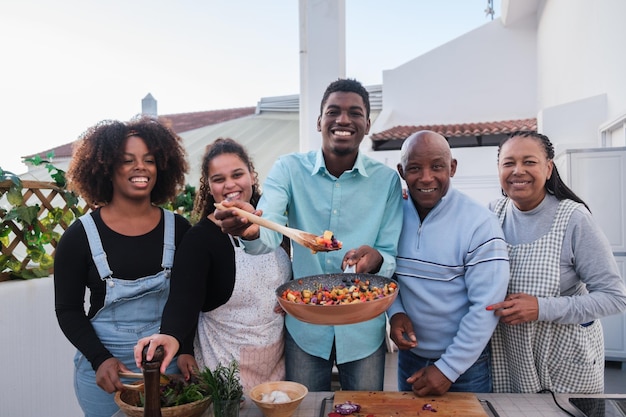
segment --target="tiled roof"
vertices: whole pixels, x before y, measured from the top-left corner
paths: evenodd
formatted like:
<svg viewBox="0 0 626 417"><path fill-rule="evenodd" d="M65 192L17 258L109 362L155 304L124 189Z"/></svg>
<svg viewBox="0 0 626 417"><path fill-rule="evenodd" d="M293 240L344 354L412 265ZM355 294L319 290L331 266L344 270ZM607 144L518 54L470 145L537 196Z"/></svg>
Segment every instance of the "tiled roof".
<svg viewBox="0 0 626 417"><path fill-rule="evenodd" d="M54 158L69 158L72 153L72 147L74 142L70 142L47 150L30 155L25 156L22 158L30 158L36 155L39 155L43 158L47 156L47 154L53 152L54 154Z"/></svg>
<svg viewBox="0 0 626 417"><path fill-rule="evenodd" d="M159 120L164 124L169 126L174 132L179 133L203 127L254 114L257 107L244 107L231 109L184 113L159 116Z"/></svg>
<svg viewBox="0 0 626 417"><path fill-rule="evenodd" d="M452 124L429 125L407 126L395 126L387 130L370 135L371 140L375 142L379 141L400 140L405 139L412 134L420 130L430 130L439 133L447 138L455 137L478 136L483 136L508 134L518 130L537 130L537 120L534 118L531 119L511 120L506 121Z"/></svg>
<svg viewBox="0 0 626 417"><path fill-rule="evenodd" d="M227 121L251 115L255 113L257 107L245 107L239 108L217 110L165 115L159 116L159 120L178 134L195 129ZM45 157L48 153L53 152L55 158L70 158L72 154L72 146L74 142L70 142L35 154L25 156L24 158L29 158L38 155Z"/></svg>

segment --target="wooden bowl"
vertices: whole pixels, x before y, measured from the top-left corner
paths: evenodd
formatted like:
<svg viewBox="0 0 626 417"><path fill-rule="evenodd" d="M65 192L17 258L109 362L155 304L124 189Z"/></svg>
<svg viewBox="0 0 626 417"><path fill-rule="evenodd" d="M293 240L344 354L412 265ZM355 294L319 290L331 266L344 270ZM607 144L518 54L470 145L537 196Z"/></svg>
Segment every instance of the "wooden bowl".
<svg viewBox="0 0 626 417"><path fill-rule="evenodd" d="M370 286L381 287L392 282L398 285L396 281L389 278L371 274L345 273L312 276L292 280L278 287L276 291L276 299L285 312L300 320L308 323L324 325L340 325L357 323L373 319L387 310L394 301L399 290L399 286L389 295L370 301L347 304L327 305L305 304L285 300L281 296L284 291L288 289L297 291L317 289L321 285L330 288L343 284L349 285L356 279L370 281Z"/></svg>
<svg viewBox="0 0 626 417"><path fill-rule="evenodd" d="M190 403L168 407L161 407L161 413L162 417L201 417L209 407L211 403L211 397L207 397ZM140 392L135 390L124 390L116 392L114 399L119 408L129 417L144 417L144 408L136 405L140 403ZM141 381L135 383L138 384L143 382Z"/></svg>
<svg viewBox="0 0 626 417"><path fill-rule="evenodd" d="M265 417L291 417L294 413L304 398L308 393L307 387L299 383L288 381L274 381L260 384L252 388L249 394L251 399L262 412ZM269 394L273 391L281 391L285 393L291 398L291 402L281 403L270 403L261 401L263 394Z"/></svg>

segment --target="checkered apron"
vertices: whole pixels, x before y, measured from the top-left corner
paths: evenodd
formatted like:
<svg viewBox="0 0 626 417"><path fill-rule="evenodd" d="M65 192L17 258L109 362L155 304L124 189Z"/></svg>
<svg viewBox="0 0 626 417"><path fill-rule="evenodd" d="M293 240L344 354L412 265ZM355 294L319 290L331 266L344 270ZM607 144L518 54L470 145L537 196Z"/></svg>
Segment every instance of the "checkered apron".
<svg viewBox="0 0 626 417"><path fill-rule="evenodd" d="M599 320L595 320L592 325L569 324L565 325L551 322L535 321L514 325L498 324L491 341L494 392L536 393L544 388L557 392L580 393L602 393L604 389L604 357L603 334ZM509 294L522 292L539 297L560 297L560 272L559 265L563 239L571 214L581 204L568 200L561 200L552 227L548 234L529 244L508 245L511 277L508 289ZM508 205L511 201L507 198L496 203L495 212L503 224Z"/></svg>

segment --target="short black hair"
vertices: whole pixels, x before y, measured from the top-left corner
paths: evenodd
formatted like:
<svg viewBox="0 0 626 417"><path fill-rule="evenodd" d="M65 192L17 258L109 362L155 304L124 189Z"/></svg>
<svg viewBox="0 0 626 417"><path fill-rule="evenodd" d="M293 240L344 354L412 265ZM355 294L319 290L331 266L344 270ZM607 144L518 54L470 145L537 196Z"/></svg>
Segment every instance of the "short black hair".
<svg viewBox="0 0 626 417"><path fill-rule="evenodd" d="M370 114L370 108L369 93L361 83L354 79L339 79L329 84L323 96L320 107L320 114L323 114L323 109L330 95L335 92L351 92L359 94L362 98L366 109L366 116L369 120Z"/></svg>

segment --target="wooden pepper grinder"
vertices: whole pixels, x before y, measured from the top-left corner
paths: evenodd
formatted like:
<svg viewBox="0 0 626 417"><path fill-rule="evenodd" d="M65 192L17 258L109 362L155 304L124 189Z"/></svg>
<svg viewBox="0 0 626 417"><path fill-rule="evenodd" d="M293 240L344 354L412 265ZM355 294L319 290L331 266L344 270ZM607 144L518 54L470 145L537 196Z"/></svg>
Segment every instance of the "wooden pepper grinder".
<svg viewBox="0 0 626 417"><path fill-rule="evenodd" d="M144 382L144 417L162 417L160 402L160 368L164 355L164 350L162 346L158 346L151 361L146 360L148 346L143 347L142 356L142 362Z"/></svg>

